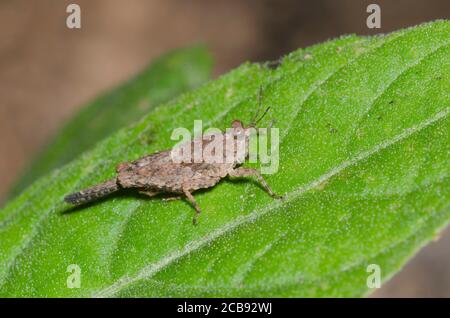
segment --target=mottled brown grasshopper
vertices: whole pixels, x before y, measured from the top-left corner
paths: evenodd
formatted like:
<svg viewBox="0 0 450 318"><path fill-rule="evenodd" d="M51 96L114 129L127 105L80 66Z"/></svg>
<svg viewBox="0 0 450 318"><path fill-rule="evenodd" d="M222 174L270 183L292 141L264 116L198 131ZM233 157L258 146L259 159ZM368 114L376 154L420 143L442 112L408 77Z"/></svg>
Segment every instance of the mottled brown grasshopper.
<svg viewBox="0 0 450 318"><path fill-rule="evenodd" d="M259 108L251 123L247 128L238 120L232 121L232 128L220 135L207 135L198 137L189 142L188 149L195 149L195 143L200 143L205 147L216 137L221 137L224 142L223 147L223 154L232 153L235 159L223 158L222 162L211 162L204 160L197 162L174 162L172 149L152 154L131 162L120 163L116 169L118 176L94 186L69 195L64 198L66 202L76 205L83 204L105 196L121 189L130 188L136 188L141 193L151 197L161 193L167 193L176 195L170 199L186 198L199 214L201 210L192 194L195 190L213 187L222 179L228 176L233 177L246 177L251 176L256 177L265 190L272 196L276 198L282 198L273 192L259 171L252 168L239 167L248 156L249 152L249 138L256 125L264 116L269 108L265 110L264 114L256 121ZM238 140L245 140L244 155L237 154ZM195 215L192 222L196 223Z"/></svg>

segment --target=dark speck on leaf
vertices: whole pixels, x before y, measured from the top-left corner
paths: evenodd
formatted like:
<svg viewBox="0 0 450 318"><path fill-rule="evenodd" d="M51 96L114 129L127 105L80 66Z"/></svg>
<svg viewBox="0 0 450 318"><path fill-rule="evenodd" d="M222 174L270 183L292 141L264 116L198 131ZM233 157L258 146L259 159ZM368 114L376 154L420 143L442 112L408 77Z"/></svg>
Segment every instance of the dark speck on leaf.
<svg viewBox="0 0 450 318"><path fill-rule="evenodd" d="M279 58L279 59L271 61L266 62L264 65L268 67L270 69L276 69L282 62L282 58Z"/></svg>
<svg viewBox="0 0 450 318"><path fill-rule="evenodd" d="M337 133L337 129L331 126L332 125L328 123L327 126L330 133L333 134Z"/></svg>
<svg viewBox="0 0 450 318"><path fill-rule="evenodd" d="M155 141L154 135L150 133L146 133L148 134L143 134L143 135L139 137L139 141L140 141L142 145L147 146L151 144Z"/></svg>

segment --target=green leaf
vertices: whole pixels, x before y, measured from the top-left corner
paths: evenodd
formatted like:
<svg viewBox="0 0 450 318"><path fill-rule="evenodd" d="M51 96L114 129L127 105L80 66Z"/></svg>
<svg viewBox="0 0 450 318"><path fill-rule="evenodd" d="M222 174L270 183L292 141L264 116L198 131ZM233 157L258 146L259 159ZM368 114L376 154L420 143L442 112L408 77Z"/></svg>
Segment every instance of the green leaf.
<svg viewBox="0 0 450 318"><path fill-rule="evenodd" d="M68 165L37 181L25 192L0 211L0 296L187 296L362 296L367 294L368 264L380 265L382 281L388 279L421 247L435 237L450 219L448 154L449 148L449 48L450 22L438 21L386 35L368 38L349 36L288 54L277 68L247 63L226 75L155 110L133 126L120 130ZM274 200L253 182L225 180L215 187L194 195L203 210L198 226L192 226L193 208L183 200L166 202L127 193L117 195L80 209L71 210L62 200L69 193L113 177L115 164L174 146L169 136L175 127L192 127L194 119L203 119L205 127L227 128L234 118L249 122L257 105L257 95L260 84L264 90L263 104L272 106L270 114L259 126L267 126L272 116L280 130L280 165L277 173L265 177L275 192L286 195L283 200ZM66 285L69 274L65 271L71 263L81 268L81 289L69 289ZM149 134L153 135L153 142L146 146L140 140Z"/></svg>
<svg viewBox="0 0 450 318"><path fill-rule="evenodd" d="M12 190L12 195L17 195L36 179L67 163L79 154L91 148L99 141L119 129L141 118L152 109L178 95L200 85L209 79L212 67L212 59L206 48L199 46L190 48L175 50L157 59L134 78L123 84L114 90L101 96L85 107L70 121L64 126L55 138L33 162ZM142 138L142 142L151 142L153 137L149 135Z"/></svg>

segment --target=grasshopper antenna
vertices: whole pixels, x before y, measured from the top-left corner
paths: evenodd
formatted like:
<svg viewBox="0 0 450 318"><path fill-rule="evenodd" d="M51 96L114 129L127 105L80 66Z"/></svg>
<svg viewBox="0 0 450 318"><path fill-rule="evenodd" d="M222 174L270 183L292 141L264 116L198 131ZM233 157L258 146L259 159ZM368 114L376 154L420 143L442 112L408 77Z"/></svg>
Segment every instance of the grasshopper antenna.
<svg viewBox="0 0 450 318"><path fill-rule="evenodd" d="M255 126L262 120L269 110L270 108L270 106L267 107L262 115L257 119L259 113L261 109L262 103L263 92L262 85L259 86L258 101L258 107L256 112L252 119L250 124L253 126Z"/></svg>

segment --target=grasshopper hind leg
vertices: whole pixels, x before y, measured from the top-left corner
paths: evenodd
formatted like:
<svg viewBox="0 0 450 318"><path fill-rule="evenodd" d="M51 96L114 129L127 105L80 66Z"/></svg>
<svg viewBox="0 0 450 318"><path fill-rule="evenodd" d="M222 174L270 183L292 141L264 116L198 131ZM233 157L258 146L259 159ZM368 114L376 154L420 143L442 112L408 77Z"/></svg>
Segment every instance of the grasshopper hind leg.
<svg viewBox="0 0 450 318"><path fill-rule="evenodd" d="M91 202L97 199L99 199L119 190L120 188L117 183L116 179L111 179L104 182L94 186L79 191L68 195L64 197L64 201L73 205L79 205Z"/></svg>
<svg viewBox="0 0 450 318"><path fill-rule="evenodd" d="M158 192L147 190L140 190L139 193L145 195L149 197L153 197L161 193L159 192ZM182 196L178 195L174 196L164 197L161 199L164 201L173 201L177 200L182 199Z"/></svg>
<svg viewBox="0 0 450 318"><path fill-rule="evenodd" d="M229 176L234 177L256 177L257 180L270 196L277 199L282 199L283 197L279 195L278 195L274 192L266 181L258 170L251 168L240 167L233 170L229 173Z"/></svg>
<svg viewBox="0 0 450 318"><path fill-rule="evenodd" d="M142 190L137 191L141 194L145 195L149 197L153 197L159 194L160 193L149 190L145 190L146 189Z"/></svg>

